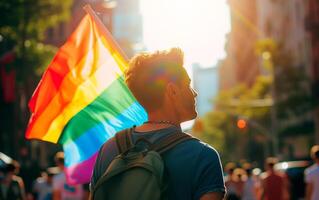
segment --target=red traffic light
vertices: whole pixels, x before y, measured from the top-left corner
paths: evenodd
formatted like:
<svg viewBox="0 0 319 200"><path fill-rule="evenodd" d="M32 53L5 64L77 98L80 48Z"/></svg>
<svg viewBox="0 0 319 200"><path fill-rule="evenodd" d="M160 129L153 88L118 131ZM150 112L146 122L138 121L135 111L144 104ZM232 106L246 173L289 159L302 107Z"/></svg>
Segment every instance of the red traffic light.
<svg viewBox="0 0 319 200"><path fill-rule="evenodd" d="M247 124L248 123L244 120L243 119L239 119L237 122L237 127L240 129L242 129L246 128Z"/></svg>

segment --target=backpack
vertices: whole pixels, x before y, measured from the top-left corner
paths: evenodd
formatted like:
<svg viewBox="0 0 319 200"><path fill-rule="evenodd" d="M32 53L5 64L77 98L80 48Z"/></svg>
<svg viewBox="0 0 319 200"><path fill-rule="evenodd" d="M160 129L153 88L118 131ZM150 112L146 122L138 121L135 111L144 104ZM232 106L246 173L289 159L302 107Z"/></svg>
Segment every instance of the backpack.
<svg viewBox="0 0 319 200"><path fill-rule="evenodd" d="M153 144L144 138L140 138L133 145L131 135L133 128L119 132L115 135L117 146L119 150L119 155L114 158L102 176L98 180L92 192L92 199L97 200L162 200L167 199L167 180L165 175L165 169L161 154L171 149L176 145L187 140L196 139L185 133L181 132L169 135L159 139Z"/></svg>

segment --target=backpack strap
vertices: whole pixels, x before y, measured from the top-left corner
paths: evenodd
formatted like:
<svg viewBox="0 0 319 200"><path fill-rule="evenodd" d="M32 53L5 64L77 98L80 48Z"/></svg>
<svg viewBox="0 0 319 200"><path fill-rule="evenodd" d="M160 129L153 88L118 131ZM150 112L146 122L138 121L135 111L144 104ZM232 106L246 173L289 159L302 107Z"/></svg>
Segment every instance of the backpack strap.
<svg viewBox="0 0 319 200"><path fill-rule="evenodd" d="M125 152L129 149L133 147L132 139L131 138L131 134L133 130L133 128L129 128L121 131L115 134L116 143L118 148L119 153L121 154Z"/></svg>
<svg viewBox="0 0 319 200"><path fill-rule="evenodd" d="M188 134L183 132L177 132L179 133L172 134L163 138L164 139L160 139L160 141L152 145L152 150L153 150L161 154L169 150L178 144L188 140L197 140L199 139L195 138Z"/></svg>

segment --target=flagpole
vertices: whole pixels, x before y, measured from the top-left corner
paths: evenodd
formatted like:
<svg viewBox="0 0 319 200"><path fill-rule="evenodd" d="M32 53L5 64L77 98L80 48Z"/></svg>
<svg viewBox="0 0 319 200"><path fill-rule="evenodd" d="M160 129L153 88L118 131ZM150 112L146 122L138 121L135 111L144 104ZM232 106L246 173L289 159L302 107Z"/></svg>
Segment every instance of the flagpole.
<svg viewBox="0 0 319 200"><path fill-rule="evenodd" d="M101 21L99 17L97 16L95 12L91 7L89 4L88 4L83 7L83 8L87 13L93 17L95 22L96 22L97 26L100 27L101 30L103 34L105 34L106 37L113 47L120 53L124 60L128 62L129 59L125 53L118 44L112 35Z"/></svg>

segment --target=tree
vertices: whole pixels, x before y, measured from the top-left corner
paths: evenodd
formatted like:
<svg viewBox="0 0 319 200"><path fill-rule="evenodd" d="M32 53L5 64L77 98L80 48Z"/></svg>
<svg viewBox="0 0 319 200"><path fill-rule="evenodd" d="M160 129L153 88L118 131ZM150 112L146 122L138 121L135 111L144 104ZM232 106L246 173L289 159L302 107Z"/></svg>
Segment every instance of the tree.
<svg viewBox="0 0 319 200"><path fill-rule="evenodd" d="M9 143L8 139L14 140L14 144L8 145L11 149L6 151L14 155L19 144L24 138L24 131L29 115L27 108L27 102L34 90L40 76L53 57L56 47L42 43L45 38L45 33L47 29L54 26L63 21L68 19L71 10L72 0L12 0L8 1L0 1L1 18L0 23L0 59L6 52L13 52L14 56L14 60L9 63L1 63L0 67L4 67L6 72L14 71L16 75L16 99L12 107L4 101L0 103L1 111L0 115L4 118L12 117L7 120L13 121L13 125L6 130L1 128L1 132L0 143ZM15 113L13 117L10 113ZM11 109L2 109L9 107Z"/></svg>
<svg viewBox="0 0 319 200"><path fill-rule="evenodd" d="M252 126L249 120L252 120L262 126L268 127L270 122L269 117L270 103L269 105L270 94L271 78L268 76L258 76L251 89L244 85L239 85L229 90L224 91L220 91L214 102L216 109L206 114L203 118L199 119L204 124L201 132L195 131L196 136L202 139L215 147L221 153L224 162L229 161L237 161L242 158L254 160L259 160L260 164L264 156L264 152L260 152L256 145L250 144L251 148L247 148L249 143L259 144L266 145L268 134ZM246 123L246 128L241 129L236 126L239 119L243 119L244 116ZM251 152L255 152L254 156Z"/></svg>
<svg viewBox="0 0 319 200"><path fill-rule="evenodd" d="M285 50L282 44L278 44L270 39L259 41L256 45L256 53L263 57L264 74L257 77L255 82L249 89L246 85L242 84L225 91L220 91L214 102L216 109L208 113L200 120L203 121L203 131L195 133L205 141L216 146L221 153L225 161L235 161L242 158L254 160L259 159L259 163L262 163L263 157L271 153L270 142L273 136L272 127L271 109L275 106L277 111L276 115L276 119L279 125L277 128L275 137L281 138L298 134L303 134L313 132L313 123L308 119L302 120L306 113L312 112L313 104L311 101L310 84L304 68L298 66L292 57ZM236 124L241 117L245 119L247 123L245 129L239 129ZM256 144L264 145L264 151L258 151L262 148L256 146ZM274 89L276 95L272 94Z"/></svg>
<svg viewBox="0 0 319 200"><path fill-rule="evenodd" d="M306 73L307 64L293 57L291 52L285 49L285 45L284 42L276 42L270 39L259 40L256 46L257 53L263 57L269 55L269 59L263 59L263 66L269 69L273 75L274 79L274 92L273 96L277 113L277 121L280 122L278 127L278 133L279 137L283 137L301 134L306 134L314 131L313 119L310 117L314 104L311 97L310 78Z"/></svg>
<svg viewBox="0 0 319 200"><path fill-rule="evenodd" d="M8 51L13 45L16 56L16 62L15 66L18 74L19 80L25 81L26 75L30 76L30 75L39 73L38 69L47 63L47 59L51 56L55 49L51 46L43 44L42 42L45 36L45 32L48 28L53 27L60 22L68 19L72 0L53 0L49 1L45 0L12 0L8 1L0 1L0 9L2 14L0 24L0 30L1 36L4 40L1 50Z"/></svg>

